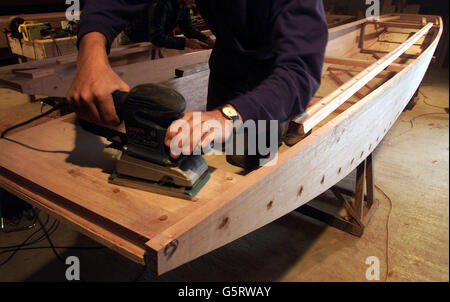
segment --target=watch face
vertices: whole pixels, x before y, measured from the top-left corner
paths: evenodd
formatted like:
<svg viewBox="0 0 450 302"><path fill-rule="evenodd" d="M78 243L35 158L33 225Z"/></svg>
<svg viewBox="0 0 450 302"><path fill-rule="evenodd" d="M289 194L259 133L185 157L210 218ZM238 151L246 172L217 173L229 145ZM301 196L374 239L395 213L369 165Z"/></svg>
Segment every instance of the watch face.
<svg viewBox="0 0 450 302"><path fill-rule="evenodd" d="M237 116L237 113L235 109L228 107L224 107L222 110L223 113L227 116L231 118Z"/></svg>

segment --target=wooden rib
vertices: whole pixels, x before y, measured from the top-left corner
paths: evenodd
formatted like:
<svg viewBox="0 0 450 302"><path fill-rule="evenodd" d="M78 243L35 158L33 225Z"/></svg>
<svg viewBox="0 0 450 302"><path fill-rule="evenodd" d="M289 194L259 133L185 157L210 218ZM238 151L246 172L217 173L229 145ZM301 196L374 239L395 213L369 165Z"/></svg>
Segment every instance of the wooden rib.
<svg viewBox="0 0 450 302"><path fill-rule="evenodd" d="M341 86L341 85L345 84L345 81L344 81L336 74L331 70L329 70L329 75L333 81L335 81L337 84ZM360 99L361 99L365 97L365 95L364 95L358 91L355 94L356 97Z"/></svg>
<svg viewBox="0 0 450 302"><path fill-rule="evenodd" d="M350 58L336 57L332 56L329 56L325 57L325 63L354 66L367 68L368 67L375 63L367 60L358 59ZM402 64L391 63L386 69L392 71L399 72L404 69L406 65Z"/></svg>
<svg viewBox="0 0 450 302"><path fill-rule="evenodd" d="M429 23L405 42L401 45L378 61L373 64L326 97L318 104L308 109L307 108L308 118L301 123L301 130L303 134L307 133L343 103L351 97L356 92L392 63L406 51L419 39L424 35L432 28L433 24Z"/></svg>
<svg viewBox="0 0 450 302"><path fill-rule="evenodd" d="M422 24L403 23L391 22L382 22L372 21L368 21L367 24L373 24L388 27L395 27L413 29L418 29L422 28ZM431 25L434 27L436 27L436 25Z"/></svg>
<svg viewBox="0 0 450 302"><path fill-rule="evenodd" d="M359 48L363 49L364 47L365 32L367 23L363 23L365 24L362 24L359 40Z"/></svg>
<svg viewBox="0 0 450 302"><path fill-rule="evenodd" d="M352 77L363 70L359 69L351 69L344 67L335 65L331 65L328 70L335 71L341 71L353 73L351 77ZM376 75L374 78L386 79L388 77L392 75L392 73L397 73L395 72L385 70Z"/></svg>
<svg viewBox="0 0 450 302"><path fill-rule="evenodd" d="M360 53L373 54L378 54L376 53L383 54L388 54L392 52L380 50L365 49L361 49ZM404 54L404 53L399 56L400 57L406 59L415 59L420 55L418 54Z"/></svg>

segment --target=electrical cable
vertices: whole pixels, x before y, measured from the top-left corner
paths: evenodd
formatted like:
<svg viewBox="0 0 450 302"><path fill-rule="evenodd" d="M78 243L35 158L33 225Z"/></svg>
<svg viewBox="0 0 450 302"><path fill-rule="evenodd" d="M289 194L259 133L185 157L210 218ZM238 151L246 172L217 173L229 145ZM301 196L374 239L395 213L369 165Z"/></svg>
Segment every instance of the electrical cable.
<svg viewBox="0 0 450 302"><path fill-rule="evenodd" d="M41 235L41 236L33 241L30 242L25 244L22 243L22 244L7 246L0 246L0 250L5 249L13 249L18 247L20 248L38 243L44 240L45 239L45 235ZM59 222L55 220L49 229L49 234L53 234L56 230L59 224ZM49 216L46 223L44 224L47 225L49 220Z"/></svg>
<svg viewBox="0 0 450 302"><path fill-rule="evenodd" d="M425 101L429 98L420 90L419 89L419 93L424 97L423 102L427 105L431 107L433 107L444 110L447 108L449 107L443 107L431 104L430 104L427 102Z"/></svg>
<svg viewBox="0 0 450 302"><path fill-rule="evenodd" d="M23 246L36 234L42 230L42 226L41 228L37 230L30 235L19 245L13 250L11 254L7 259L0 263L0 267L4 265L9 262L20 249ZM46 223L43 225L46 225L47 224L49 220L49 216L48 215Z"/></svg>
<svg viewBox="0 0 450 302"><path fill-rule="evenodd" d="M53 112L62 108L66 106L66 105L67 104L63 103L55 106L51 109L46 112L43 113L30 119L16 125L10 127L6 129L1 133L0 138L5 138L5 135L9 132L15 129L30 123L43 117L48 115Z"/></svg>
<svg viewBox="0 0 450 302"><path fill-rule="evenodd" d="M449 113L440 112L437 112L433 113L427 113L416 116L409 120L410 126L411 124L410 128L409 128L403 132L395 136L396 137L389 138L389 141L387 142L391 142L395 139L398 138L411 131L414 127L414 122L415 120L424 116L433 115L440 115L444 114L446 115Z"/></svg>
<svg viewBox="0 0 450 302"><path fill-rule="evenodd" d="M42 223L38 216L38 221L39 223L42 227L42 229L47 239L53 252L57 258L58 259L64 264L65 264L65 262L64 260L57 252L49 235L45 227Z"/></svg>
<svg viewBox="0 0 450 302"><path fill-rule="evenodd" d="M48 225L50 219L48 215L46 221L43 223L38 221L41 226L41 228L33 233L24 240L22 244L7 246L0 246L0 255L12 253L4 262L0 263L0 266L4 265L12 259L12 257L20 251L25 251L43 249L52 249L55 253L55 249L61 249L84 250L96 250L105 249L107 248L102 246L94 247L68 246L54 246L50 239L51 244L50 246L30 247L26 247L38 243L46 239L56 231L60 223L58 220L54 220L48 229L48 230L44 228ZM45 230L43 234L35 240L27 242L40 231ZM63 258L58 257L59 261Z"/></svg>

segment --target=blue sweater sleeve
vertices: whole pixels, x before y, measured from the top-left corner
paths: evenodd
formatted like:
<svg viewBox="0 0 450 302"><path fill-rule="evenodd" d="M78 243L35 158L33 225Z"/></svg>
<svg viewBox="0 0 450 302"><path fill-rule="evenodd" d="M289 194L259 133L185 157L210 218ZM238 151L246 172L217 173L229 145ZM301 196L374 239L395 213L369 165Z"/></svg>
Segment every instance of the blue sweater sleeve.
<svg viewBox="0 0 450 302"><path fill-rule="evenodd" d="M135 15L146 8L149 4L149 0L86 0L82 10L81 18L78 30L78 43L85 34L92 32L97 32L101 33L106 37L107 43L107 51L109 52L111 45L115 38L126 26Z"/></svg>
<svg viewBox="0 0 450 302"><path fill-rule="evenodd" d="M275 22L272 35L272 47L276 57L272 74L252 91L235 99L230 102L242 116L244 120L277 120L281 122L303 112L319 87L321 80L321 76L326 46L328 41L328 28L322 1L312 0L292 0L287 1L275 18Z"/></svg>

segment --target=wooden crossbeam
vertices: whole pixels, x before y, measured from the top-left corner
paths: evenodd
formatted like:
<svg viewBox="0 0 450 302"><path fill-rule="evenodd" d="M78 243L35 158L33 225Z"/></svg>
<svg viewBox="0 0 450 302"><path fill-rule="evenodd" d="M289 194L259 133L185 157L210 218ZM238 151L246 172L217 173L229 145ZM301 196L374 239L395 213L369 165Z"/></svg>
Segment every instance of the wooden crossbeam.
<svg viewBox="0 0 450 302"><path fill-rule="evenodd" d="M378 54L376 53L383 54L388 54L391 52L387 51L379 50L365 49L361 49L360 53L373 54ZM419 56L418 55L412 54L403 54L399 56L399 57L407 59L415 59Z"/></svg>
<svg viewBox="0 0 450 302"><path fill-rule="evenodd" d="M322 101L307 109L306 113L308 117L303 122L295 121L301 124L300 130L301 134L307 133L311 130L342 104L346 101L359 90L370 81L378 74L390 65L432 28L433 23L429 23L401 45L391 52L361 72L349 81L323 99Z"/></svg>
<svg viewBox="0 0 450 302"><path fill-rule="evenodd" d="M350 58L336 57L332 56L329 56L325 57L325 63L333 64L342 65L354 66L367 68L368 67L375 63L376 62L366 60ZM407 65L401 64L392 63L385 69L391 71L400 72Z"/></svg>

